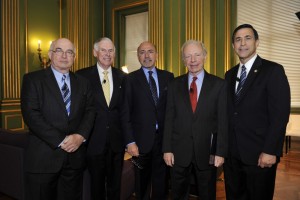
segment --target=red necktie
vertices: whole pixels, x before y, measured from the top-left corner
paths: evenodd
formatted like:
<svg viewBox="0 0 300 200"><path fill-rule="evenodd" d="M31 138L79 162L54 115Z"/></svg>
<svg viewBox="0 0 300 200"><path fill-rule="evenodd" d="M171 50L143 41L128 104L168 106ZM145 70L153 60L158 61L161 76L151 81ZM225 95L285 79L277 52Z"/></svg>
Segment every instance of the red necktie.
<svg viewBox="0 0 300 200"><path fill-rule="evenodd" d="M197 86L195 81L197 80L197 77L193 77L193 80L190 86L190 92L189 90L190 98L190 99L192 107L193 112L195 112L197 104Z"/></svg>

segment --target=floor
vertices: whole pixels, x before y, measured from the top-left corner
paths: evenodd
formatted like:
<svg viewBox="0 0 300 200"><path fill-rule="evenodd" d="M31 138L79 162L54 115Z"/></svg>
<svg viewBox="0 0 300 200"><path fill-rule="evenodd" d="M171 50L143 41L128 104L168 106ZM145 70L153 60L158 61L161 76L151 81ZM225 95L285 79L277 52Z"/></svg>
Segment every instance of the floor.
<svg viewBox="0 0 300 200"><path fill-rule="evenodd" d="M290 151L282 157L281 161L278 166L277 173L276 183L275 188L275 192L273 200L300 200L300 140L292 140L292 145ZM224 181L217 181L217 200L226 200L224 188ZM8 197L0 193L0 200L15 200ZM189 200L195 200L196 198L191 196ZM134 200L135 198L131 196L130 200Z"/></svg>

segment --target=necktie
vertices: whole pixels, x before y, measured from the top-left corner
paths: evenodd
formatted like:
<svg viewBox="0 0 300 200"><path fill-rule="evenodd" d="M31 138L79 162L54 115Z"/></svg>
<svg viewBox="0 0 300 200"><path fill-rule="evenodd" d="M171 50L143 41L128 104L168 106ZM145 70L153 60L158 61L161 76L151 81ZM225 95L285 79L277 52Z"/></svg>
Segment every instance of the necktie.
<svg viewBox="0 0 300 200"><path fill-rule="evenodd" d="M149 75L149 82L150 88L152 95L155 105L157 105L158 100L158 96L156 84L154 79L152 75L153 73L152 71L148 71Z"/></svg>
<svg viewBox="0 0 300 200"><path fill-rule="evenodd" d="M104 94L107 104L108 106L110 102L110 85L108 77L108 73L110 72L106 71L103 71L104 76L102 84L102 87Z"/></svg>
<svg viewBox="0 0 300 200"><path fill-rule="evenodd" d="M65 78L66 80L66 75L63 75L62 79L63 85L61 89L62 90L63 100L65 104L67 113L69 116L70 112L71 99L70 95L71 95L68 85L66 83Z"/></svg>
<svg viewBox="0 0 300 200"><path fill-rule="evenodd" d="M197 96L198 98L197 91L197 87L196 83L197 77L193 77L193 80L190 86L190 99L192 107L193 112L195 112L197 104Z"/></svg>
<svg viewBox="0 0 300 200"><path fill-rule="evenodd" d="M244 84L246 79L247 73L246 67L243 64L241 73L240 77L240 79L235 95L235 103L238 103L240 99L241 90L242 90Z"/></svg>

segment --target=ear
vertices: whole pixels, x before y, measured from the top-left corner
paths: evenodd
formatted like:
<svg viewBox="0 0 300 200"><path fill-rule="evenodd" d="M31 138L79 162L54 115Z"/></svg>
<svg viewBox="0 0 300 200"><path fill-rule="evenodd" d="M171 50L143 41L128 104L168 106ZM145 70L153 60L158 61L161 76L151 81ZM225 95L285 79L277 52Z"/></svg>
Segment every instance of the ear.
<svg viewBox="0 0 300 200"><path fill-rule="evenodd" d="M256 48L259 46L259 40L258 38L255 42Z"/></svg>
<svg viewBox="0 0 300 200"><path fill-rule="evenodd" d="M97 52L94 48L93 51L94 58L95 56L97 59Z"/></svg>

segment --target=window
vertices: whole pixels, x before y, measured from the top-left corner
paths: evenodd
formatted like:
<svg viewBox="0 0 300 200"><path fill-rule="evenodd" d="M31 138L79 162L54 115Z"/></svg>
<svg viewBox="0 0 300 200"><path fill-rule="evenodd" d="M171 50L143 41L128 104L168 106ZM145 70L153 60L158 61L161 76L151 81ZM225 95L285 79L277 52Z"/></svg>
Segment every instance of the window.
<svg viewBox="0 0 300 200"><path fill-rule="evenodd" d="M140 64L137 58L137 48L141 42L148 40L148 12L143 12L136 14L128 15L127 14L126 19L125 48L125 64L127 67L129 72L131 72L135 70L140 68Z"/></svg>
<svg viewBox="0 0 300 200"><path fill-rule="evenodd" d="M300 52L300 22L295 13L300 11L300 1L292 1L270 0L259 1L255 0L239 0L237 3L237 23L238 25L246 23L253 25L258 32L260 39L260 43L257 52L263 58L277 62L284 66L286 74L287 74L291 89L291 104L292 108L300 108Z"/></svg>

